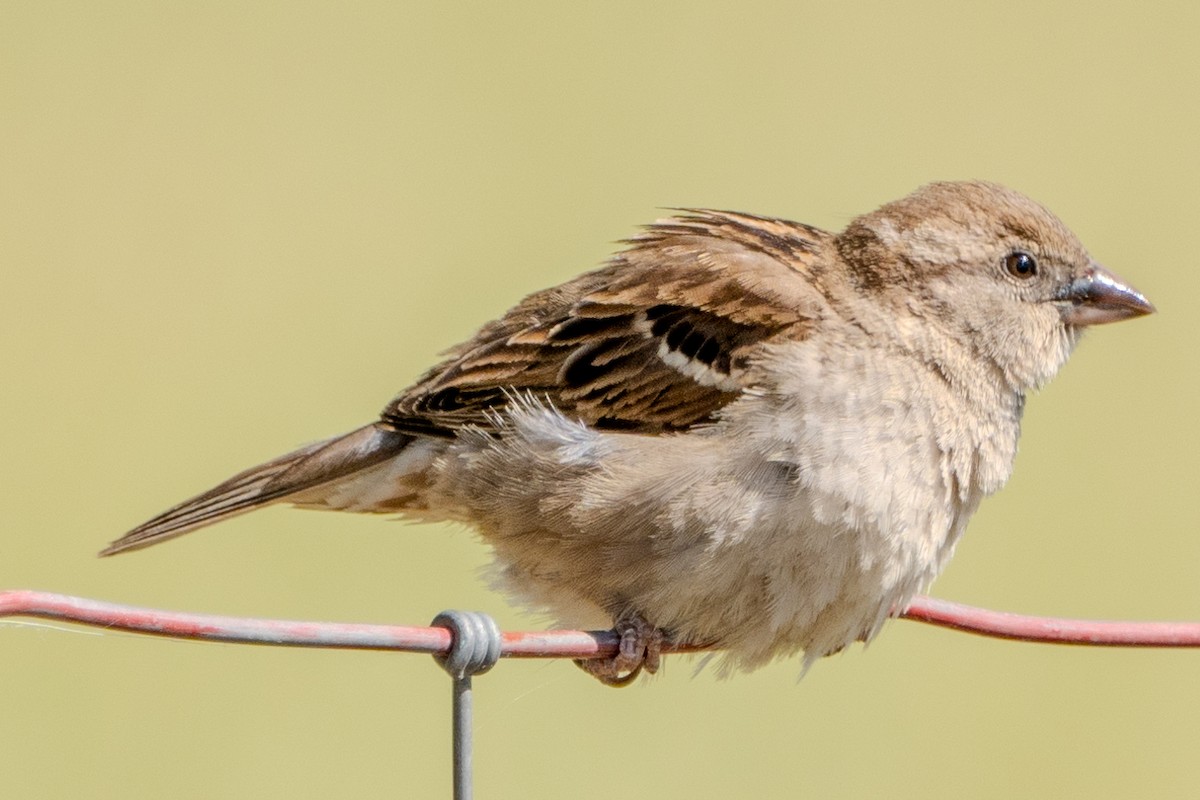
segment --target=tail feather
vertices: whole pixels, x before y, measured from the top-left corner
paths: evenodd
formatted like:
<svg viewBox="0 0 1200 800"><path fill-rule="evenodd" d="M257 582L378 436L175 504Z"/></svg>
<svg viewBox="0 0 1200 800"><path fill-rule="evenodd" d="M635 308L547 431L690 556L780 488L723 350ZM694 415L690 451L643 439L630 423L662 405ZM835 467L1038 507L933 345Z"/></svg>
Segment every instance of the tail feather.
<svg viewBox="0 0 1200 800"><path fill-rule="evenodd" d="M104 556L146 547L227 518L273 503L376 465L399 454L415 437L374 423L337 438L316 443L240 473L217 486L166 511L133 529L99 553Z"/></svg>

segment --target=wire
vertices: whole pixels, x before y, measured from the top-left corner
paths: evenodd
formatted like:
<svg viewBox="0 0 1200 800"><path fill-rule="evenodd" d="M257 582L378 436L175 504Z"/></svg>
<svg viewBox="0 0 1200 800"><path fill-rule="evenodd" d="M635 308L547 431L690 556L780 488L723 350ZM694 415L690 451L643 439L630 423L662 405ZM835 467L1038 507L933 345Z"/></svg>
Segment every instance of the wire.
<svg viewBox="0 0 1200 800"><path fill-rule="evenodd" d="M24 616L67 621L90 626L185 639L280 646L400 651L448 655L453 635L445 628L245 618L177 612L124 605L65 595L27 590L0 591L0 616ZM1100 621L1031 616L996 611L918 596L900 616L935 625L993 637L1034 642L1102 646L1141 647L1200 647L1200 622ZM601 658L615 655L619 639L609 631L560 631L502 632L500 658ZM667 642L662 652L693 652L711 649L699 644L680 645Z"/></svg>

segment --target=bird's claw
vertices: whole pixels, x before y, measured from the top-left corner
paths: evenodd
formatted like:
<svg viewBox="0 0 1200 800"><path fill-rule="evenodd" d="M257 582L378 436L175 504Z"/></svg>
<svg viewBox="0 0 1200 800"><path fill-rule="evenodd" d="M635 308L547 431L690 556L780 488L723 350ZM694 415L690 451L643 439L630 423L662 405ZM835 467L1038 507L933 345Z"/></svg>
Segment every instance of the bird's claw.
<svg viewBox="0 0 1200 800"><path fill-rule="evenodd" d="M613 630L620 638L617 654L609 658L595 659L575 659L576 665L608 686L621 687L628 685L644 670L650 674L656 673L661 665L662 649L665 637L662 630L651 624L638 615L630 615L616 619Z"/></svg>

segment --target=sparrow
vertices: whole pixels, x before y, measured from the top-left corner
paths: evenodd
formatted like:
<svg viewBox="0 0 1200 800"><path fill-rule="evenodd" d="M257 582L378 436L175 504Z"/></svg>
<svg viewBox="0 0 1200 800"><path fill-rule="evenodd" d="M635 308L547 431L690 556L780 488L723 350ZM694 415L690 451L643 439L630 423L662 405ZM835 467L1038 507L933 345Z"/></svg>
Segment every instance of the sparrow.
<svg viewBox="0 0 1200 800"><path fill-rule="evenodd" d="M941 572L982 498L999 490L1011 475L1026 396L1059 372L1086 328L1154 312L1144 296L1093 260L1075 235L1046 208L1016 191L988 182L938 182L855 219L838 234L786 220L727 211L688 209L647 226L601 268L530 296L456 348L386 406L377 422L256 466L136 527L102 551L101 556L139 549L271 503L463 523L474 528L494 552L496 583L518 600L572 627L613 625L622 642L616 657L579 663L606 684L621 685L658 668L664 639L723 650L723 671L752 669L780 657L803 654L803 665L871 637Z"/></svg>

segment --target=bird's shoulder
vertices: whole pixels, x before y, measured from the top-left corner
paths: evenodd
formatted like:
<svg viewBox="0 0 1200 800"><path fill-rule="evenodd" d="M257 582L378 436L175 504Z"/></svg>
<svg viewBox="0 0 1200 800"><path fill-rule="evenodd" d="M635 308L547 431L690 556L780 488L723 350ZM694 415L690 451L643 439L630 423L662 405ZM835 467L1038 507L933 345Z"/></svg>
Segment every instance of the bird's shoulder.
<svg viewBox="0 0 1200 800"><path fill-rule="evenodd" d="M466 425L492 427L512 397L527 394L549 402L566 415L599 428L653 434L683 430L712 421L721 409L753 385L755 356L770 341L805 339L825 306L819 275L831 248L832 234L797 223L733 212L690 209L648 226L602 268L529 296L498 320L488 323L389 404L382 420L404 431L449 435Z"/></svg>

